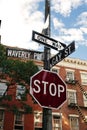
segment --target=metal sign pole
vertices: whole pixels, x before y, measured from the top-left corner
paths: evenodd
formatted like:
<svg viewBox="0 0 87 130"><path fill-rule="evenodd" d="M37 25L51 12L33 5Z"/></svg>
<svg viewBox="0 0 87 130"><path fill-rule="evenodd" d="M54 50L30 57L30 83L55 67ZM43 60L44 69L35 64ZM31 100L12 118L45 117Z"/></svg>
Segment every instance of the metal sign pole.
<svg viewBox="0 0 87 130"><path fill-rule="evenodd" d="M52 109L47 108L43 108L43 126L42 124L43 130L52 130ZM50 36L50 0L45 0L45 23L48 24L48 28L46 25L47 28L44 28L42 32L44 35L49 36ZM49 61L50 57L50 48L49 48L45 46L44 49L44 69L49 70L50 70L50 59Z"/></svg>

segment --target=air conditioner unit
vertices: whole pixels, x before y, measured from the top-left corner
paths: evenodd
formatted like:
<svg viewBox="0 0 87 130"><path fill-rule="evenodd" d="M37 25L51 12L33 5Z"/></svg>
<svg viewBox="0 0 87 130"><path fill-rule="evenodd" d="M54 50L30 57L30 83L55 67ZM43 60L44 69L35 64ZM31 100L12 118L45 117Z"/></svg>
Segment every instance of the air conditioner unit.
<svg viewBox="0 0 87 130"><path fill-rule="evenodd" d="M69 81L71 79L67 77L66 76L66 81Z"/></svg>
<svg viewBox="0 0 87 130"><path fill-rule="evenodd" d="M75 100L72 100L72 99L68 101L68 106L72 107L76 106L76 104Z"/></svg>
<svg viewBox="0 0 87 130"><path fill-rule="evenodd" d="M35 123L39 123L40 122L40 118L36 119L38 118L35 118Z"/></svg>

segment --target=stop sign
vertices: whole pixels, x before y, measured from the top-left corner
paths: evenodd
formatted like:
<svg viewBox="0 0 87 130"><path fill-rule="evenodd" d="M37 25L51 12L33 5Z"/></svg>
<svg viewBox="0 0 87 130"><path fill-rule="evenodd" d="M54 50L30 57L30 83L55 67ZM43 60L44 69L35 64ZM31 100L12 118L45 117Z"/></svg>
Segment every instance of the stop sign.
<svg viewBox="0 0 87 130"><path fill-rule="evenodd" d="M59 108L66 100L66 85L65 83L57 73L51 72L43 69L43 70L40 71L31 77L30 84L30 93L36 101L37 103L38 101L38 105L39 103L41 107L50 108Z"/></svg>

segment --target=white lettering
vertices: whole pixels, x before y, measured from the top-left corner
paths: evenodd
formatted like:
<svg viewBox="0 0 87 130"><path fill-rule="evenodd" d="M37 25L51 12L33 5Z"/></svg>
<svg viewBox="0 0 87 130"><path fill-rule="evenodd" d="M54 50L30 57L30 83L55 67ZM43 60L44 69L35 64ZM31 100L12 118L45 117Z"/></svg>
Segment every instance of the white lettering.
<svg viewBox="0 0 87 130"><path fill-rule="evenodd" d="M39 93L40 91L40 85L39 87L40 81L39 80L35 80L34 83L34 85L38 88L33 88L33 90L35 93Z"/></svg>
<svg viewBox="0 0 87 130"><path fill-rule="evenodd" d="M35 34L35 39L38 39L36 40L40 41L44 43L47 43L47 39L42 36Z"/></svg>
<svg viewBox="0 0 87 130"><path fill-rule="evenodd" d="M7 55L10 56L12 56L12 50L8 50L8 51Z"/></svg>
<svg viewBox="0 0 87 130"><path fill-rule="evenodd" d="M62 53L58 53L54 58L53 56L51 63L49 63L53 65L52 66L59 62L60 60L61 62L62 57Z"/></svg>
<svg viewBox="0 0 87 130"><path fill-rule="evenodd" d="M44 85L44 92L42 93L46 94L46 86L48 83L49 82L42 81L42 82Z"/></svg>
<svg viewBox="0 0 87 130"><path fill-rule="evenodd" d="M34 59L41 60L42 60L42 54L36 53L34 53Z"/></svg>
<svg viewBox="0 0 87 130"><path fill-rule="evenodd" d="M61 96L61 92L62 94L65 90L63 85L58 84L58 85L57 87L55 83L50 83L49 85L49 82L44 81L40 82L39 80L35 80L34 83L34 85L33 92L38 93L42 92L41 91L42 83L43 85L43 89L44 87L43 91L43 95L49 94L47 92L47 86L48 88L50 97L51 96L57 96L57 94L59 98Z"/></svg>
<svg viewBox="0 0 87 130"><path fill-rule="evenodd" d="M7 50L7 55L9 56L21 58L30 58L30 52L24 51L12 50Z"/></svg>
<svg viewBox="0 0 87 130"><path fill-rule="evenodd" d="M49 91L51 96L55 96L57 92L57 88L55 84L53 83L51 83L49 87Z"/></svg>
<svg viewBox="0 0 87 130"><path fill-rule="evenodd" d="M64 87L62 85L58 85L58 97L60 97L60 94L64 92Z"/></svg>
<svg viewBox="0 0 87 130"><path fill-rule="evenodd" d="M65 57L67 57L71 52L71 46L67 46L69 47L65 49Z"/></svg>

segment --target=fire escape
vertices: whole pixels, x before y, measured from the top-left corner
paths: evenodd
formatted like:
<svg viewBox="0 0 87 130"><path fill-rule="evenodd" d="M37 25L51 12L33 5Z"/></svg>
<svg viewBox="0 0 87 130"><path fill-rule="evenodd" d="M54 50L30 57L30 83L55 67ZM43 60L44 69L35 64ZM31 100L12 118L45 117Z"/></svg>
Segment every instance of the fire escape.
<svg viewBox="0 0 87 130"><path fill-rule="evenodd" d="M76 109L79 113L79 114L84 122L87 123L87 119L86 119L84 114L83 114L79 105L77 104L79 103L72 102L68 105L71 107L76 108ZM85 96L87 99L87 94L80 83L78 82L80 81L74 80L70 80L72 81L67 81L66 83L74 85L77 85L81 91Z"/></svg>

